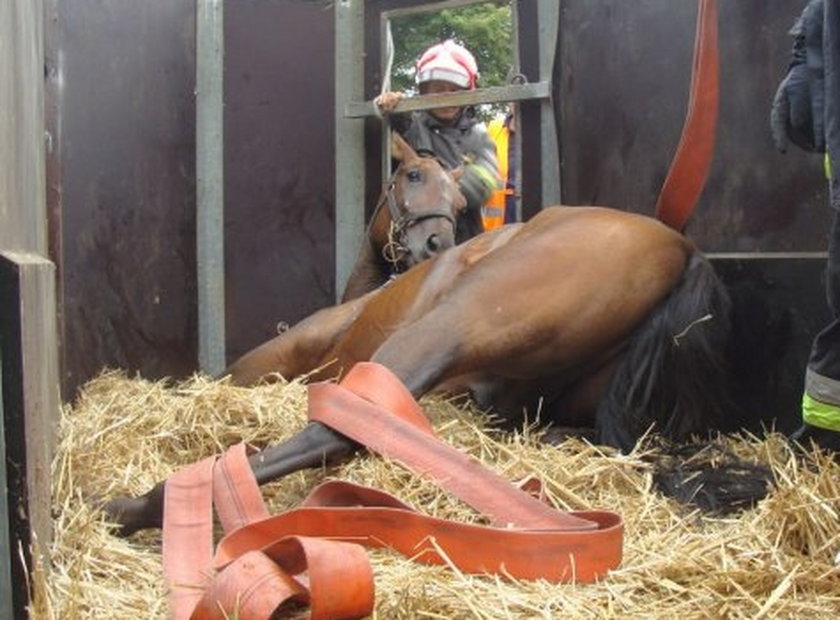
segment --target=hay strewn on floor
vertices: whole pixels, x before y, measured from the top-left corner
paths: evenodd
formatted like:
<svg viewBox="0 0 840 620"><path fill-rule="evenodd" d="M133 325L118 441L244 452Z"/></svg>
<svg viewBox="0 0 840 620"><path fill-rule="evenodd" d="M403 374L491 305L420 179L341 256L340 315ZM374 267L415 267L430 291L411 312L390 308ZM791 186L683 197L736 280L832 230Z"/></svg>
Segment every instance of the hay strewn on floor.
<svg viewBox="0 0 840 620"><path fill-rule="evenodd" d="M484 429L486 421L476 412L441 400L425 399L423 405L442 437L512 480L535 474L543 480L551 501L561 509L608 508L622 513L626 523L624 565L597 585L560 585L538 582L513 583L492 577L463 576L444 568L421 566L386 551L372 552L377 592L375 618L526 618L591 617L651 618L744 617L828 618L840 615L840 568L835 557L840 551L840 466L816 453L810 466L796 461L781 437L730 442L739 455L771 466L779 487L754 509L729 518L711 518L652 492L651 466L641 455L619 456L571 439L558 447L539 444L535 433L504 435ZM160 531L143 532L127 540L114 537L92 500L119 494L141 494L174 470L243 440L263 447L293 433L305 423L306 387L297 381L244 389L198 377L172 385L130 378L111 371L88 383L75 404L66 408L54 471L55 540L48 554L53 568L47 579L35 574L36 596L32 619L104 618L166 618L167 608L159 556ZM354 480L390 491L426 513L464 520L475 519L469 509L393 463L365 455L340 468L295 474L263 490L273 512L293 506L324 476Z"/></svg>

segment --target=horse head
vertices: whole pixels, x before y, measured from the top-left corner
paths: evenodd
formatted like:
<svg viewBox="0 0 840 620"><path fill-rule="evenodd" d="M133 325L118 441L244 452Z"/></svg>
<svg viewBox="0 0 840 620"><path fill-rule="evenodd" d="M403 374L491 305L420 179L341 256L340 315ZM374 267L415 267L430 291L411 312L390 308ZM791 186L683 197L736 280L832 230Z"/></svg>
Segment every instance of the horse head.
<svg viewBox="0 0 840 620"><path fill-rule="evenodd" d="M374 216L371 233L373 242L382 248L383 258L390 264L392 272L401 272L455 245L455 223L459 213L467 204L457 185L458 171L448 171L434 156L418 154L398 133L392 132L392 154L400 163L390 180Z"/></svg>
<svg viewBox="0 0 840 620"><path fill-rule="evenodd" d="M400 163L390 179L377 205L366 233L366 237L342 295L342 301L354 299L383 285L393 276L455 245L455 223L466 201L457 184L461 170L449 171L433 156L419 155L397 132L392 132L392 154Z"/></svg>

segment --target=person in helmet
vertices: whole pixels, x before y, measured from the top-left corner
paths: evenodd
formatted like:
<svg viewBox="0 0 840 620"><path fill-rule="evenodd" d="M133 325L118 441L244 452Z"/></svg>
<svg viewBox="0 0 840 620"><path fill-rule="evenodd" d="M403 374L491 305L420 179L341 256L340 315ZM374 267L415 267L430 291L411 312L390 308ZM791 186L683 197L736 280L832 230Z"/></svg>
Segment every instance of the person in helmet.
<svg viewBox="0 0 840 620"><path fill-rule="evenodd" d="M392 128L398 131L416 151L431 153L452 169L461 168L459 186L467 201L467 207L462 211L456 226L456 242L460 243L482 232L482 207L491 195L500 186L499 171L495 147L484 124L477 120L473 106L450 106L403 115L391 115ZM415 79L421 95L446 93L474 89L478 78L478 67L473 55L464 47L451 40L446 40L432 46L420 55L415 67ZM374 100L383 114L389 114L403 97L405 93L385 92Z"/></svg>

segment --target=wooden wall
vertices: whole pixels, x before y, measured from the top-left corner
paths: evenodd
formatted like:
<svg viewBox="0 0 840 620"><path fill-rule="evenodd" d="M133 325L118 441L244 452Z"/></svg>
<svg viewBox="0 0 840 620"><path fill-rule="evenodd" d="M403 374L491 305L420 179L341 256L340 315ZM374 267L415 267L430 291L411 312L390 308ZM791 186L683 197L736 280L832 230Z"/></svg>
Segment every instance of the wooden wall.
<svg viewBox="0 0 840 620"><path fill-rule="evenodd" d="M34 565L32 560L50 544L50 467L59 408L55 267L49 259L45 189L45 148L49 148L49 136L45 136L43 86L44 64L43 3L38 0L13 0L0 4L0 180L0 384L0 494L4 495L0 507L0 617L25 618L28 599L27 584Z"/></svg>

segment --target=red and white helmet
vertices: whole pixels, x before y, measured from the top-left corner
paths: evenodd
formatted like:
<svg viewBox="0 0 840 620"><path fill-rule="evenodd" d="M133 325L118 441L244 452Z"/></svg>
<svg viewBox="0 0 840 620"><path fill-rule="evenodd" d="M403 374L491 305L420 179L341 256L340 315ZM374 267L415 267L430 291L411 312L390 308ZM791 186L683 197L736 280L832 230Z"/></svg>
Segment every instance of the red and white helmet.
<svg viewBox="0 0 840 620"><path fill-rule="evenodd" d="M422 54L416 64L415 80L418 85L433 80L439 80L453 83L464 89L475 89L478 75L478 68L474 57L467 49L451 40L446 40L431 47Z"/></svg>

